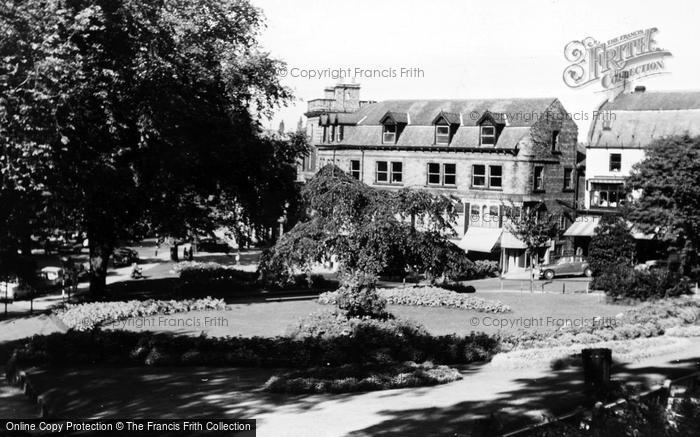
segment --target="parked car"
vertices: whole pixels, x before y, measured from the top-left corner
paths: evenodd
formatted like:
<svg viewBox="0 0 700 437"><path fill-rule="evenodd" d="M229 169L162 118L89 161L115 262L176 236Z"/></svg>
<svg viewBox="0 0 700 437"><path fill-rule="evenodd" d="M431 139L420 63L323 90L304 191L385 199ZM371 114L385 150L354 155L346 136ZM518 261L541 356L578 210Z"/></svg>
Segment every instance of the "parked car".
<svg viewBox="0 0 700 437"><path fill-rule="evenodd" d="M130 266L134 263L139 261L138 253L134 250L130 248L126 247L121 247L114 250L112 256L112 265L117 268Z"/></svg>
<svg viewBox="0 0 700 437"><path fill-rule="evenodd" d="M204 239L200 239L197 244L197 250L203 252L222 252L227 254L231 252L233 248L229 244L223 240L218 238L206 238Z"/></svg>
<svg viewBox="0 0 700 437"><path fill-rule="evenodd" d="M583 258L578 256L569 256L565 257L562 257L552 263L540 266L539 269L539 277L550 280L557 276L579 276L583 275L588 277L592 277L592 272L587 261Z"/></svg>
<svg viewBox="0 0 700 437"><path fill-rule="evenodd" d="M80 254L83 249L83 243L76 240L68 240L59 244L56 248L57 253L62 254Z"/></svg>
<svg viewBox="0 0 700 437"><path fill-rule="evenodd" d="M39 276L43 284L50 287L55 286L61 286L65 276L65 272L63 268L59 267L47 266L49 267L43 267L40 271Z"/></svg>
<svg viewBox="0 0 700 437"><path fill-rule="evenodd" d="M660 259L654 260L649 260L635 266L636 270L644 271L663 270L667 270L671 267L668 260Z"/></svg>

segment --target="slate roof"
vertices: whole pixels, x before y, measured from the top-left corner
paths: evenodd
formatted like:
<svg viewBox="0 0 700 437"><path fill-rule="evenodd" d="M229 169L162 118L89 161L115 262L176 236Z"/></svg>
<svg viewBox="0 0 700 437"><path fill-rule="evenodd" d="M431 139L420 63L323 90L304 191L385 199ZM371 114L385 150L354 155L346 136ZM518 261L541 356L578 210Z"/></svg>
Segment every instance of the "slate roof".
<svg viewBox="0 0 700 437"><path fill-rule="evenodd" d="M539 115L545 112L557 99L547 98L474 99L464 100L447 99L443 100L389 100L366 105L356 112L347 114L331 114L327 118L321 117L321 122L340 120L341 115L343 119L342 123L355 124L352 128L346 130L344 139L333 145L372 146L387 146L382 141L382 120L390 114L396 121L407 124L395 145L402 147L424 147L435 143L435 129L433 122L441 115L451 123L459 125L448 147L479 147L479 128L477 123L486 112L505 120L506 126L500 134L496 146L489 146L494 149L515 149L522 138L529 135L531 126L540 119Z"/></svg>
<svg viewBox="0 0 700 437"><path fill-rule="evenodd" d="M387 118L391 118L394 122L407 124L409 120L408 118L408 114L404 112L402 112L388 111L382 118L380 121L381 122L385 121Z"/></svg>
<svg viewBox="0 0 700 437"><path fill-rule="evenodd" d="M333 144L338 145L387 146L382 141L382 125L365 125L361 124L346 131L344 140ZM435 126L417 126L409 124L404 129L395 145L405 147L423 147L433 145L435 140ZM496 146L489 146L495 149L515 149L522 138L530 134L530 127L512 127L504 129L498 139ZM479 147L479 126L463 126L457 130L448 147Z"/></svg>
<svg viewBox="0 0 700 437"><path fill-rule="evenodd" d="M620 95L614 101L601 104L601 111L611 111L610 130L602 129L602 120L597 120L592 124L589 139L591 146L600 147L637 148L648 146L654 140L674 135L681 135L686 134L692 136L700 135L700 92L639 92Z"/></svg>
<svg viewBox="0 0 700 437"><path fill-rule="evenodd" d="M448 112L444 111L440 111L434 118L432 123L437 122L441 117L450 124L461 124L462 118L459 113Z"/></svg>
<svg viewBox="0 0 700 437"><path fill-rule="evenodd" d="M401 112L410 114L411 125L420 125L429 126L441 111L457 115L462 114L462 126L474 126L484 112L503 113L508 114L508 126L530 126L537 121L537 116L546 110L556 99L552 97L548 98L521 98L499 99L477 99L459 100L453 99L437 100L388 100L364 106L358 111L353 114L360 125L379 125L382 118L387 112Z"/></svg>
<svg viewBox="0 0 700 437"><path fill-rule="evenodd" d="M619 96L612 101L604 104L601 109L608 110L641 111L700 109L700 91L680 91L656 92L647 91L643 92L626 93Z"/></svg>

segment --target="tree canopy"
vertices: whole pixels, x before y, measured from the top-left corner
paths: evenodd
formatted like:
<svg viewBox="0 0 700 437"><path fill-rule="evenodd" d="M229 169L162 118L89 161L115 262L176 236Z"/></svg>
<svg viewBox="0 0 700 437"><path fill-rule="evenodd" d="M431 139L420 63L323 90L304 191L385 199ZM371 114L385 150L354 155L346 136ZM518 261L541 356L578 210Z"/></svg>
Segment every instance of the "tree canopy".
<svg viewBox="0 0 700 437"><path fill-rule="evenodd" d="M635 257L635 243L629 229L629 224L622 218L618 216L607 215L602 217L591 239L588 258L590 267L594 274L597 275L616 268L623 267L631 268Z"/></svg>
<svg viewBox="0 0 700 437"><path fill-rule="evenodd" d="M288 280L298 270L309 272L313 264L335 256L343 273L375 277L388 269L404 274L406 269L414 269L433 277L443 275L450 269L455 269L455 263L468 262L463 251L448 240L453 233L452 225L456 216L455 199L422 191L399 190L395 191L374 189L353 178L334 165L326 165L302 189L302 195L308 210L308 219L299 223L281 238L270 252L266 254L261 266L262 274L274 280Z"/></svg>
<svg viewBox="0 0 700 437"><path fill-rule="evenodd" d="M259 49L257 38L264 18L247 0L11 0L0 5L0 127L2 186L6 193L39 193L46 212L67 227L78 227L88 233L92 262L91 289L103 288L107 257L120 240L138 237L148 232L176 236L211 229L223 210L236 210L241 221L268 224L283 213L286 198L294 198L294 162L305 150L303 138L282 139L261 133L260 120L291 96L276 78L277 62Z"/></svg>
<svg viewBox="0 0 700 437"><path fill-rule="evenodd" d="M634 166L631 174L627 181L627 186L636 199L629 205L627 216L641 231L650 234L655 234L658 239L666 243L680 255L682 274L689 274L694 267L698 265L698 249L700 245L700 137L679 136L656 140L650 147L644 160Z"/></svg>

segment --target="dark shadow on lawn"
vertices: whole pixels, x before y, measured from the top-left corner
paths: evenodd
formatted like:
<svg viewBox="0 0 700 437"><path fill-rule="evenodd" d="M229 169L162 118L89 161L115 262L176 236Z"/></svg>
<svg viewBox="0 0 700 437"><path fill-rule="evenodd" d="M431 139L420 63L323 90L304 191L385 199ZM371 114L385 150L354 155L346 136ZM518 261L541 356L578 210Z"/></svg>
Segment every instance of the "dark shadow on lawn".
<svg viewBox="0 0 700 437"><path fill-rule="evenodd" d="M180 278L166 278L129 280L118 282L108 285L106 295L95 298L86 295L85 299L104 301L121 301L128 300L165 299L203 298L209 296L216 298L222 298L228 303L254 303L284 300L300 300L314 298L328 289L307 288L276 290L266 290L255 284L213 284L209 286L186 285Z"/></svg>
<svg viewBox="0 0 700 437"><path fill-rule="evenodd" d="M67 419L90 418L187 418L251 418L293 405L295 410L301 412L314 408L324 397L303 395L295 396L272 394L261 391L260 387L272 376L279 373L279 369L223 368L189 367L162 368L144 367L113 368L98 368L58 369L34 369L30 371L32 381L40 392L48 394L55 408L52 412L53 416ZM334 395L334 399L349 397L353 394Z"/></svg>

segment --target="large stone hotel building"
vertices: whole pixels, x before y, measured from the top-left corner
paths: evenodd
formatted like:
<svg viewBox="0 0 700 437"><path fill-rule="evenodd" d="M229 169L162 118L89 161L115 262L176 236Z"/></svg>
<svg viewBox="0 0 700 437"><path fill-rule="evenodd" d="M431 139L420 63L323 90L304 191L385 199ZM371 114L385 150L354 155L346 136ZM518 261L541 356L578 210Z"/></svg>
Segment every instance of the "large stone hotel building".
<svg viewBox="0 0 700 437"><path fill-rule="evenodd" d="M303 162L300 177L307 180L323 165L334 164L368 185L381 189L420 189L448 195L458 202L457 245L468 251L473 259L497 259L504 273L522 270L529 266L530 260L526 259L524 245L507 230L506 222L509 216L536 205L542 205L541 210L558 215L561 229L566 229L574 221L579 187L577 169L577 127L559 100L552 98L415 100L361 101L359 84L339 84L325 89L323 98L308 101L306 130L312 141L312 153ZM545 254L545 258L572 250L569 240L555 240Z"/></svg>

